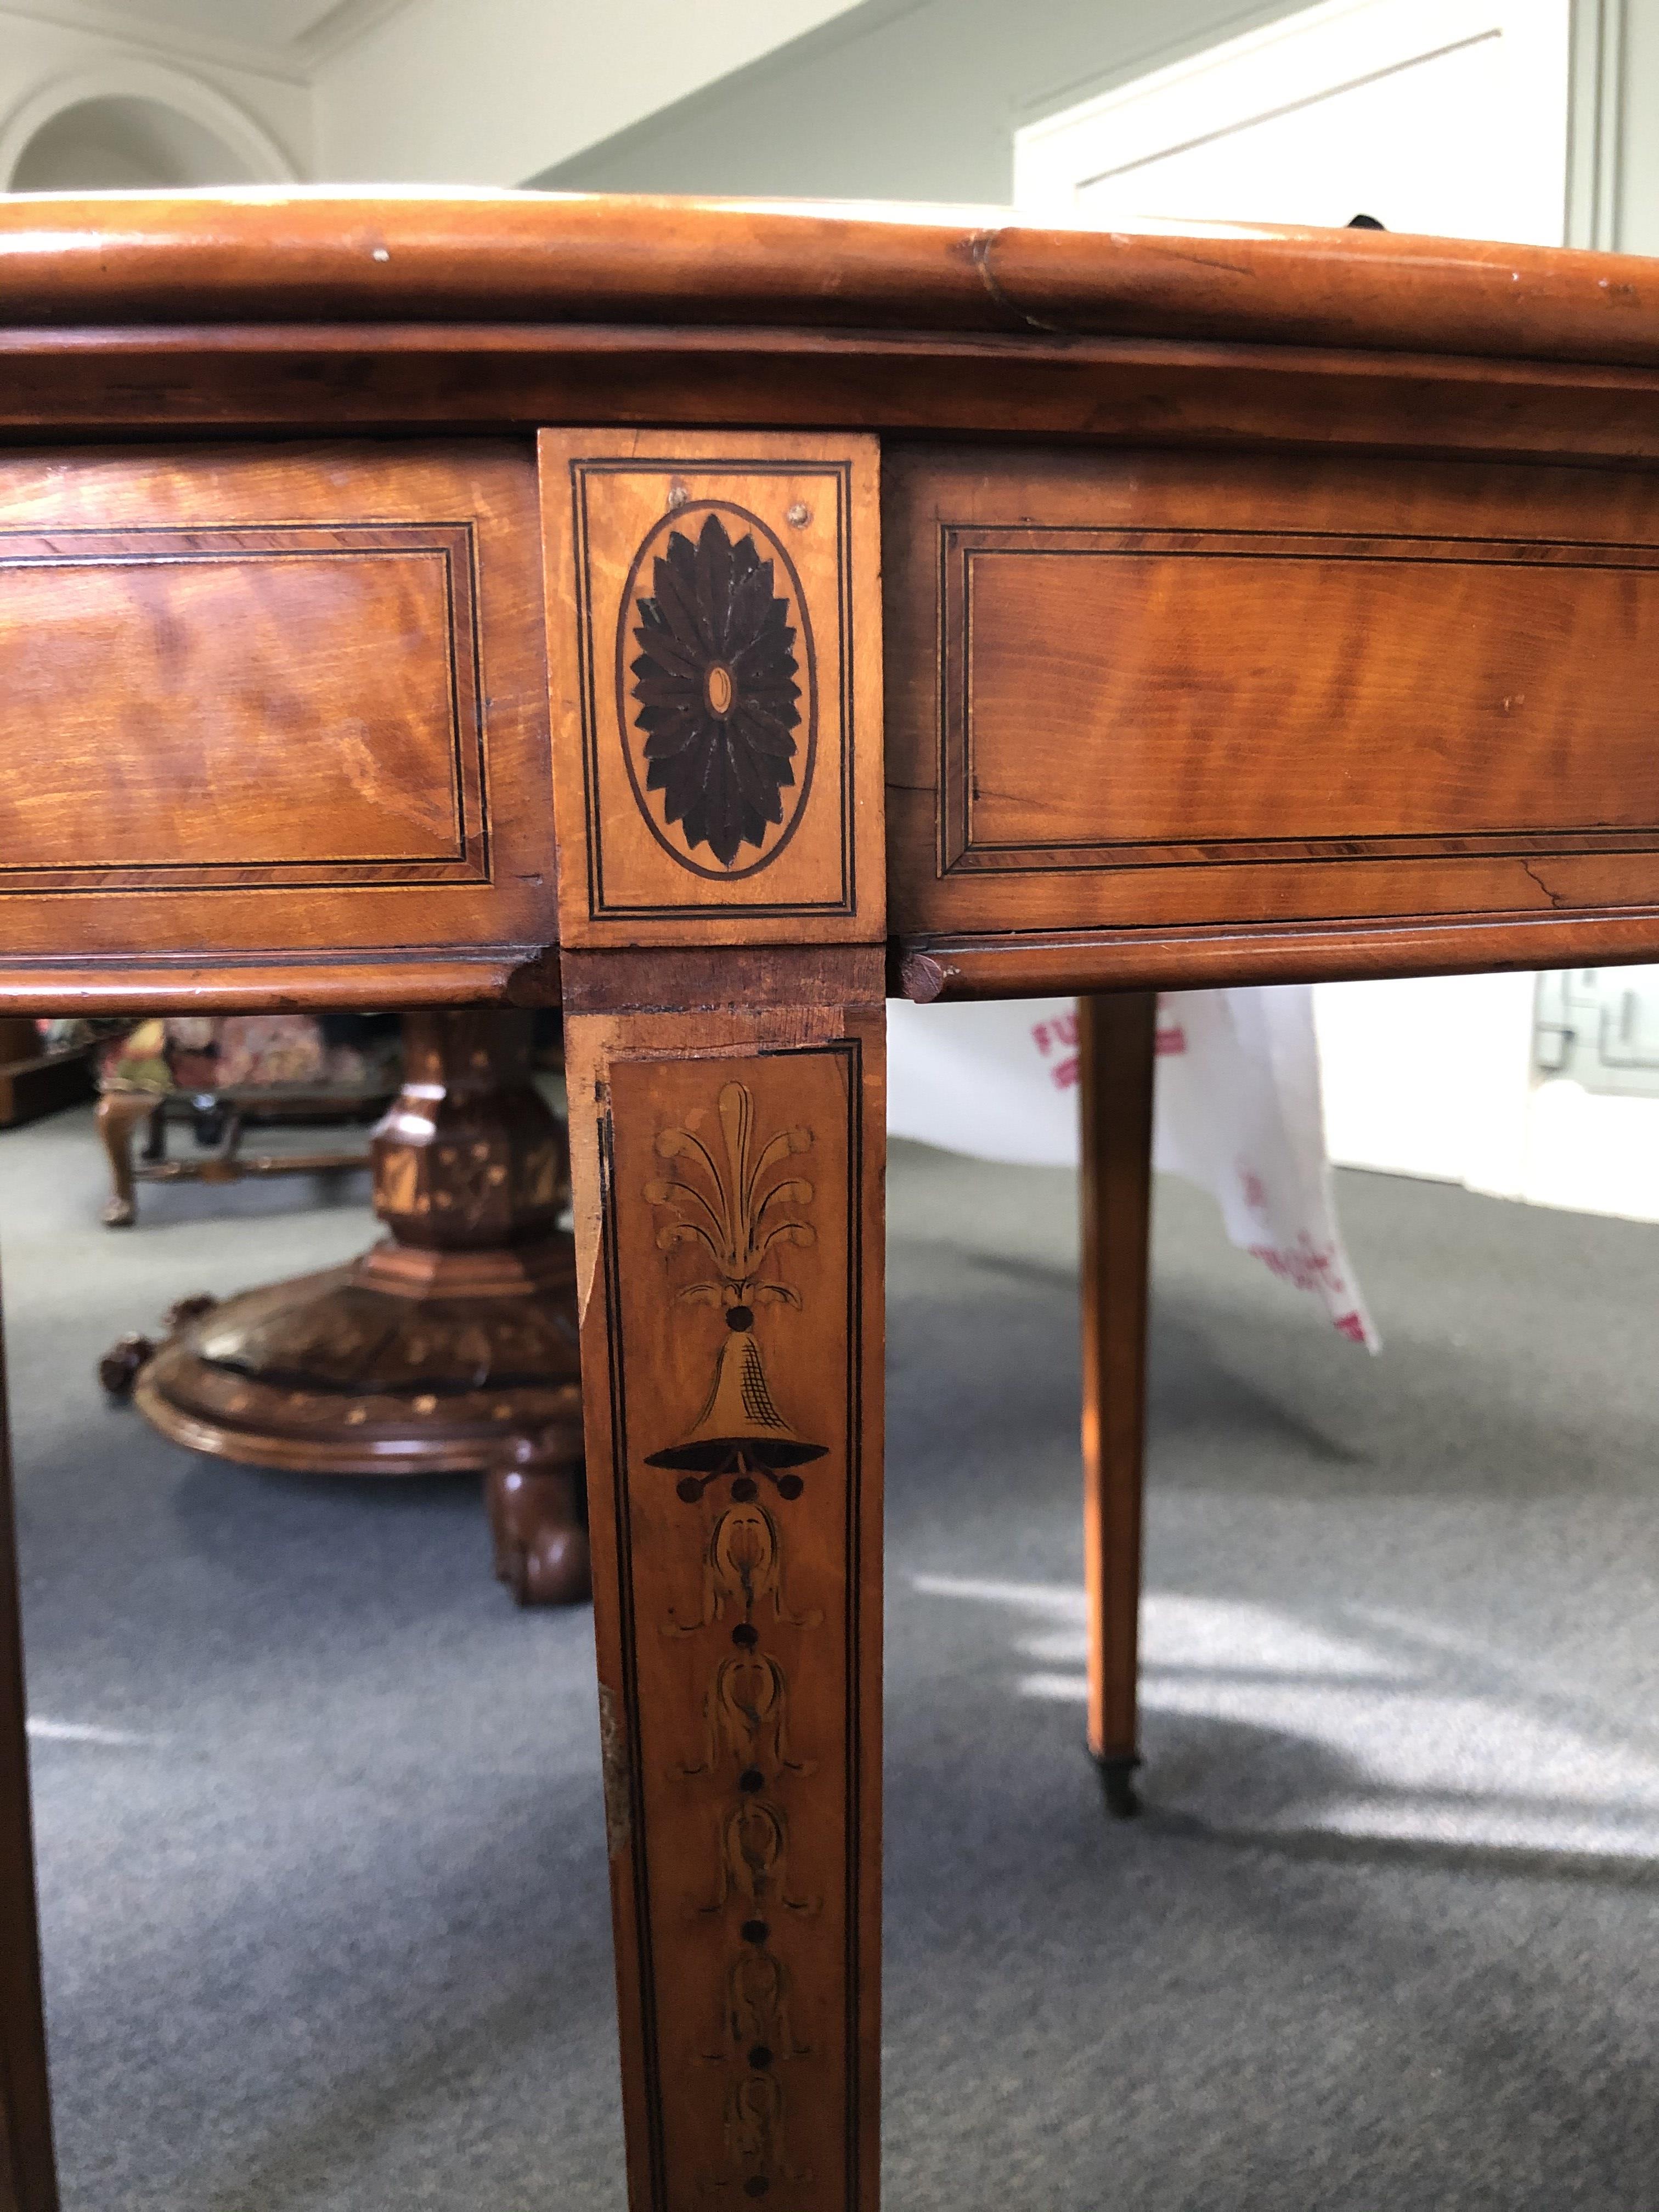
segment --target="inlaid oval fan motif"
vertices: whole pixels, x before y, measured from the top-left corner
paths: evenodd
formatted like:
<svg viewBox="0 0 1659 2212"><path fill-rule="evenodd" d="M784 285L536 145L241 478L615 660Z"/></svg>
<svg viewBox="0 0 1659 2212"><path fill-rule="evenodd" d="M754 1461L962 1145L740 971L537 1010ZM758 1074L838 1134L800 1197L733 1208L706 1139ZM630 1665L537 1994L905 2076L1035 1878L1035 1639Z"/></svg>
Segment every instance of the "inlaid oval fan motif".
<svg viewBox="0 0 1659 2212"><path fill-rule="evenodd" d="M719 878L745 876L767 865L786 844L808 795L817 717L811 638L799 581L784 548L758 519L738 508L684 509L657 526L636 556L623 603L618 653L623 742L635 796L658 841L689 869ZM726 516L732 515L741 534L728 531Z"/></svg>

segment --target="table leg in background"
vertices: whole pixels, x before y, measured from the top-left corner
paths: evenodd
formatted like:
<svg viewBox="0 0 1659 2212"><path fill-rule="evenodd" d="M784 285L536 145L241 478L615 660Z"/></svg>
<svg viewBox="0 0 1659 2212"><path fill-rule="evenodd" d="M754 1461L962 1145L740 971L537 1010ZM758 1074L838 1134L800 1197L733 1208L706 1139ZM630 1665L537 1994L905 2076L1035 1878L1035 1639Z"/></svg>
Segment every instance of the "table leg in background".
<svg viewBox="0 0 1659 2212"><path fill-rule="evenodd" d="M1139 1764L1138 1641L1141 1575L1153 1078L1157 997L1151 991L1085 997L1079 1000L1082 1211L1083 1438L1085 1558L1089 1635L1088 1741L1111 1813L1122 1817L1139 1809L1132 1778Z"/></svg>
<svg viewBox="0 0 1659 2212"><path fill-rule="evenodd" d="M0 1346L0 2212L55 2212L58 2203L51 2126L33 1849L24 1689L17 1585L9 1426L4 1396L3 1349Z"/></svg>

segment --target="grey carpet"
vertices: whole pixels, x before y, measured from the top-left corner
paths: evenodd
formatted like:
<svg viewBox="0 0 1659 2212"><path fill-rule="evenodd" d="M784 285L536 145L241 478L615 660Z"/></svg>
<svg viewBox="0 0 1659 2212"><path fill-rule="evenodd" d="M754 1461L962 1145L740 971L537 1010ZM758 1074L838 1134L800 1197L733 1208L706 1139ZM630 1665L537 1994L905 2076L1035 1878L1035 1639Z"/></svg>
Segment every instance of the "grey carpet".
<svg viewBox="0 0 1659 2212"><path fill-rule="evenodd" d="M1428 1186L1351 1175L1341 1185L1352 1246L1389 1348L1373 1364L1222 1241L1208 1202L1178 1185L1160 1189L1150 1519L1146 1819L1109 1826L1081 1753L1073 1188L1060 1172L988 1169L902 1146L891 1176L886 2188L894 2212L1633 2212L1659 2201L1659 1719L1653 1706L1659 1385L1652 1349L1659 1230L1530 1211ZM618 2211L623 2199L588 1616L515 1614L493 1584L470 1486L313 1485L194 1460L100 1403L91 1367L107 1340L192 1288L224 1290L345 1255L369 1233L360 1185L146 1192L141 1229L121 1237L95 1225L101 1173L86 1115L0 1136L0 1173L53 2069L68 2212L310 2212L418 2206Z"/></svg>

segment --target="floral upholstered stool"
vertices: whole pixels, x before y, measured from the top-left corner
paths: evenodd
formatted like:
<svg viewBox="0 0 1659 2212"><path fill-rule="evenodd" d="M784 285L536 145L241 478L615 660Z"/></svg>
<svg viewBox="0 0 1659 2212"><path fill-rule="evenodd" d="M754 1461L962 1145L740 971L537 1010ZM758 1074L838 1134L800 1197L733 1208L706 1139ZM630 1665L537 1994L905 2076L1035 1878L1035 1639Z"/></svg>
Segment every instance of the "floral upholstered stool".
<svg viewBox="0 0 1659 2212"><path fill-rule="evenodd" d="M250 1124L372 1122L385 1109L398 1087L400 1049L398 1018L370 1014L319 1016L282 1014L224 1018L166 1017L95 1025L104 1032L96 1051L97 1122L110 1162L113 1189L102 1216L109 1227L131 1227L137 1219L136 1185L142 1181L232 1182L250 1176L343 1171L368 1166L367 1147L250 1153L242 1151L243 1134ZM194 1156L167 1157L168 1117L191 1121L198 1150ZM59 1024L66 1043L89 1024ZM135 1139L144 1131L142 1158L134 1158Z"/></svg>

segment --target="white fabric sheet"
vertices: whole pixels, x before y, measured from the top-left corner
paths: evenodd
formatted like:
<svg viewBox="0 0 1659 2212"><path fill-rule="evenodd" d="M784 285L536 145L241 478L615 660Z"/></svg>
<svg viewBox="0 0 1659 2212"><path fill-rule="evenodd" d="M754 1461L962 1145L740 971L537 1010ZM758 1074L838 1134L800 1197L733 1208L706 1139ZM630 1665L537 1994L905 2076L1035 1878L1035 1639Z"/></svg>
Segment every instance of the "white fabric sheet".
<svg viewBox="0 0 1659 2212"><path fill-rule="evenodd" d="M1208 1188L1220 1206L1228 1237L1295 1287L1316 1296L1340 1334L1376 1351L1381 1347L1342 1242L1325 1150L1318 1052L1309 987L1297 985L1168 994L1159 1000L1154 1126L1154 1165ZM889 1006L889 1123L892 1133L981 1158L1025 1164L1075 1165L1079 1160L1077 1016L1072 1000L976 1002L924 1008L897 1001Z"/></svg>

